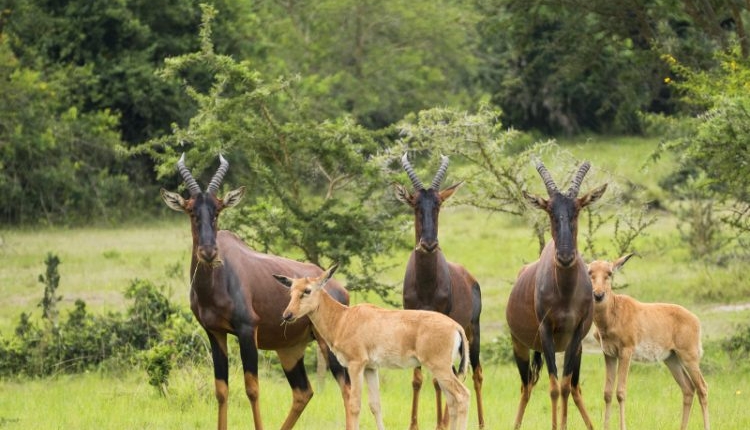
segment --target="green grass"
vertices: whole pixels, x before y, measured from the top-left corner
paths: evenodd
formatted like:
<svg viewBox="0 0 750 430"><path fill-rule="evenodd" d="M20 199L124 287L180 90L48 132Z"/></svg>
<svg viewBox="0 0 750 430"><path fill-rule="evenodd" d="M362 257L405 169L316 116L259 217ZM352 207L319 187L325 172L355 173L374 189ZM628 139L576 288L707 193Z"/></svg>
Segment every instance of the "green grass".
<svg viewBox="0 0 750 430"><path fill-rule="evenodd" d="M21 312L32 312L37 318L43 287L37 277L45 271L44 258L49 251L61 258L59 294L64 297L62 313L78 298L84 299L92 311L123 310L126 304L122 293L133 278L147 279L164 287L175 304L188 305L188 267L191 237L186 217L173 213L167 220L150 225L103 228L0 230L0 255L4 263L0 271L0 334L10 336ZM168 397L161 397L147 382L146 373L136 368L129 371L107 371L37 380L0 381L0 429L124 429L128 428L183 429L215 427L216 412L211 368L206 364L173 370ZM750 321L750 309L719 307L726 304L743 304L750 301L750 288L740 281L745 268L736 262L722 268L692 261L678 236L675 219L663 211L656 225L634 244L641 257L632 259L616 277L616 284L629 286L623 292L644 301L662 301L683 304L702 319L710 409L714 429L742 429L750 427L750 415L745 412L750 393L750 371L731 364L716 342L732 334L736 325ZM504 309L510 289L520 266L535 259L539 249L524 220L447 204L440 216L440 243L449 260L463 263L481 283L483 297L482 336L485 344L504 331ZM594 169L581 188L583 192L597 185L606 177L599 169L636 182L659 195L658 180L666 170L663 164L651 165L646 172L640 170L657 141L645 139L628 139L625 146L616 138L597 138L585 143L563 142L564 147L578 158L591 160ZM665 366L633 364L629 386L628 421L632 428L677 428L681 411L681 395ZM516 412L520 383L514 366L485 364L484 396L488 429L511 427ZM380 375L384 414L387 428L407 428L411 393L411 370L383 370ZM339 391L329 376L323 389L316 384L316 394L296 427L304 429L343 428L343 411ZM292 396L279 368L265 368L261 381L263 419L268 428L276 428L284 420ZM581 377L586 403L597 428L602 427L604 366L600 353L586 353ZM233 366L230 382L230 428L252 426L250 410L242 388L236 347L229 356ZM550 405L544 376L536 389L526 413L523 429L549 428ZM410 248L397 250L383 260L382 280L396 286L393 298L398 301L402 274ZM433 428L433 389L424 387L422 395L422 428ZM571 403L570 429L584 428L581 419ZM363 430L375 427L365 403L361 418ZM608 226L596 237L599 248L609 249ZM689 429L701 428L700 411L696 401ZM377 301L369 295L354 294L352 302ZM544 192L541 182L528 185L533 192ZM476 413L472 406L470 422L475 429ZM412 231L402 233L411 241Z"/></svg>
<svg viewBox="0 0 750 430"><path fill-rule="evenodd" d="M160 429L189 429L215 427L216 411L210 368L189 368L174 371L168 397L161 396L143 380L143 375L135 371L122 374L98 374L68 375L45 380L0 383L0 428L5 429ZM627 421L631 428L648 429L676 429L680 422L682 395L665 366L634 364L630 374L627 404ZM750 375L743 373L708 374L710 411L713 427L719 429L746 429L750 424L750 414L745 413L750 396ZM484 394L486 429L511 428L518 404L519 382L515 368L508 365L485 366ZM411 370L381 370L382 407L386 428L407 429L410 414ZM330 377L322 388L314 383L316 393L297 424L299 429L322 430L344 427L344 414L339 390ZM261 407L265 425L269 428L278 428L285 417L291 402L290 391L278 369L266 371L261 380ZM586 354L583 363L582 387L587 408L596 428L601 428L604 406L602 395L604 364L600 354ZM252 428L252 416L242 386L239 368L233 368L230 381L229 427L234 428ZM549 428L550 408L546 377L542 377L534 391L526 412L522 429ZM427 383L421 393L420 422L423 428L434 428L434 392ZM364 430L376 428L364 392L360 426ZM702 429L700 408L696 399L691 414L689 430ZM573 430L586 428L571 401L570 405L569 428ZM472 397L469 428L476 429L476 412ZM616 400L613 413L617 414Z"/></svg>

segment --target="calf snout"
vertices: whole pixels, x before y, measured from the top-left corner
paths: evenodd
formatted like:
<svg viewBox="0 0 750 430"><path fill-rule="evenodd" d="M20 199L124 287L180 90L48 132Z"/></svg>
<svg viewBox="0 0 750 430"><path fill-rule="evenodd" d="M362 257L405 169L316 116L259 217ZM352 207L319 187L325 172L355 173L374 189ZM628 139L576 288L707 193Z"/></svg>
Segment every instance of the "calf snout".
<svg viewBox="0 0 750 430"><path fill-rule="evenodd" d="M595 291L593 294L594 299L596 302L600 302L604 299L605 295L605 292L603 291Z"/></svg>
<svg viewBox="0 0 750 430"><path fill-rule="evenodd" d="M282 316L282 317L285 322L290 322L294 320L295 319L293 313L289 311L285 311Z"/></svg>

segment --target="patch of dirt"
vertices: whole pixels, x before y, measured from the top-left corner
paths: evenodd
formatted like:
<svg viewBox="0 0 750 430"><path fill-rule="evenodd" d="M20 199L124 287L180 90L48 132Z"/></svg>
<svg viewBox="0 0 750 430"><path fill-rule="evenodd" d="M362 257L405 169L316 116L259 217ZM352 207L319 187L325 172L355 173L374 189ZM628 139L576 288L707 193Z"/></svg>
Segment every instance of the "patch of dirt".
<svg viewBox="0 0 750 430"><path fill-rule="evenodd" d="M726 312L737 312L741 311L750 310L750 303L745 303L741 304L736 304L722 305L712 308L713 311Z"/></svg>

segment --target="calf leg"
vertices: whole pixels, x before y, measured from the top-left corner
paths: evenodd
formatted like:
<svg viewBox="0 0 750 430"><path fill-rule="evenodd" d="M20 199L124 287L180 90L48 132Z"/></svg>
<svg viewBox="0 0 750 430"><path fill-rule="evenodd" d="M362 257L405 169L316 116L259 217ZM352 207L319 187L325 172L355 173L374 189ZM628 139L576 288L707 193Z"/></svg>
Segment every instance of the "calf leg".
<svg viewBox="0 0 750 430"><path fill-rule="evenodd" d="M694 357L679 357L683 364L684 369L690 378L697 394L702 411L704 430L709 430L710 428L708 408L708 391L707 384L700 370L699 363L699 354Z"/></svg>
<svg viewBox="0 0 750 430"><path fill-rule="evenodd" d="M359 418L361 407L361 399L364 371L364 367L361 363L355 362L349 362L348 368L351 381L351 387L349 399L349 407L347 413L346 430L359 430Z"/></svg>
<svg viewBox="0 0 750 430"><path fill-rule="evenodd" d="M419 396L423 380L421 369L421 367L415 367L413 373L413 378L412 383L413 393L412 408L411 417L410 430L418 430L418 414Z"/></svg>
<svg viewBox="0 0 750 430"><path fill-rule="evenodd" d="M625 415L625 405L627 393L627 383L632 353L632 349L628 348L621 348L617 370L617 390L616 394L619 406L619 410L620 430L626 430Z"/></svg>
<svg viewBox="0 0 750 430"><path fill-rule="evenodd" d="M378 430L384 430L385 428L383 421L381 409L379 387L378 369L365 369L364 373L368 386L368 399L371 412L375 418L376 424Z"/></svg>
<svg viewBox="0 0 750 430"><path fill-rule="evenodd" d="M468 411L470 400L470 395L469 391L465 386L453 373L451 369L446 369L443 371L438 371L436 378L437 383L442 391L445 393L447 408L446 416L449 417L449 422L445 424L452 430L465 430L468 425Z"/></svg>
<svg viewBox="0 0 750 430"><path fill-rule="evenodd" d="M447 403L444 411L442 401L442 391L439 384L437 379L433 377L433 384L435 392L436 408L436 430L445 430L447 426L450 419L450 415Z"/></svg>
<svg viewBox="0 0 750 430"><path fill-rule="evenodd" d="M677 355L672 354L664 361L681 389L683 393L683 408L681 428L682 430L686 430L689 420L690 410L691 410L695 392L695 389L689 376L683 367L681 362Z"/></svg>
<svg viewBox="0 0 750 430"><path fill-rule="evenodd" d="M606 376L604 390L605 411L604 420L604 430L609 430L609 425L611 416L612 396L613 387L617 369L617 358L605 354L604 356L606 369ZM620 425L620 430L625 430L622 423Z"/></svg>

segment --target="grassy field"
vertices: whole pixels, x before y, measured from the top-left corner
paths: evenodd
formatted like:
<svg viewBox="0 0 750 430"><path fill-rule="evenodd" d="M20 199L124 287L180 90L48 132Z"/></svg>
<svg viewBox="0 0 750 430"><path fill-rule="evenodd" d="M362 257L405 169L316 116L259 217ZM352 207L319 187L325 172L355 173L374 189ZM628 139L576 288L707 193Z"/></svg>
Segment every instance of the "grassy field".
<svg viewBox="0 0 750 430"><path fill-rule="evenodd" d="M45 255L50 251L61 257L59 294L64 297L63 310L81 297L93 311L122 310L126 304L122 293L132 279L143 278L164 286L173 302L187 306L190 236L187 218L171 212L168 219L151 225L136 225L111 228L0 230L0 255L5 263L0 270L0 333L9 337L22 311L38 314L43 287L37 277L44 272ZM214 427L216 414L211 370L207 363L172 371L169 396L162 397L147 382L146 373L139 369L98 372L28 381L0 380L0 429L185 429ZM661 211L657 223L634 244L641 257L632 259L616 281L629 286L624 292L644 301L664 301L682 304L702 318L706 356L704 360L713 428L722 429L750 429L750 416L745 409L750 399L750 373L729 362L717 343L732 333L737 324L750 322L750 288L740 275L744 269L739 263L718 267L691 261L678 233L674 217ZM462 262L481 283L483 296L482 334L485 345L504 331L505 302L519 267L537 257L536 241L523 220L449 205L441 213L441 245L449 259ZM642 166L657 142L643 139L627 140L612 139L564 144L577 157L590 159L594 168L582 187L583 192L600 184L604 172L639 183L659 198L664 198L656 183L664 173L664 164ZM665 366L633 364L629 384L628 421L632 428L654 429L678 428L681 410L681 395ZM520 388L516 369L510 365L485 364L484 395L488 429L512 427ZM316 394L299 422L298 429L343 428L343 412L339 392L329 377L324 386L316 382ZM411 371L381 371L384 416L388 428L408 427ZM280 370L267 364L261 382L262 410L267 428L277 428L283 420L292 396ZM581 377L585 400L597 428L602 427L604 366L600 353L595 352L595 345L588 344ZM242 385L236 347L231 354L232 369L229 419L231 428L252 426L251 415ZM542 378L526 411L524 429L549 428L550 410L546 381ZM402 249L386 259L396 266L379 274L383 280L398 287L409 249ZM422 390L422 428L434 427L432 388ZM695 405L689 429L701 429L700 408ZM376 428L365 405L362 415L362 429ZM572 429L584 428L579 415L574 410L569 421ZM543 193L542 181L528 185L533 192ZM374 301L373 297L354 295L353 302ZM476 412L472 409L470 429L476 427ZM606 250L607 237L597 238Z"/></svg>

